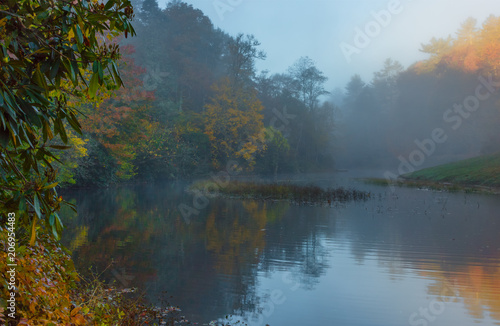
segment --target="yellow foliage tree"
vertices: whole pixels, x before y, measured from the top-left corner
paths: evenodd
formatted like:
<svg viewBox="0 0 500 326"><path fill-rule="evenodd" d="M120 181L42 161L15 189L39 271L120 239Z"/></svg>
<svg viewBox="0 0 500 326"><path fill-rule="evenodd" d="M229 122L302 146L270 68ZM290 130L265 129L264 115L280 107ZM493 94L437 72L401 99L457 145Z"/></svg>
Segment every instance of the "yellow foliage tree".
<svg viewBox="0 0 500 326"><path fill-rule="evenodd" d="M500 17L498 17L491 15L484 23L480 32L479 43L480 41L479 51L479 55L482 61L483 69L485 71L496 76L500 76Z"/></svg>
<svg viewBox="0 0 500 326"><path fill-rule="evenodd" d="M264 131L262 111L263 107L254 89L239 87L235 88L231 86L230 79L226 78L214 86L215 95L205 107L204 116L205 134L209 137L213 168L218 168L230 160L243 158L246 163L239 165L243 168L252 170L255 163L255 157L258 152L265 149L264 141L261 139Z"/></svg>

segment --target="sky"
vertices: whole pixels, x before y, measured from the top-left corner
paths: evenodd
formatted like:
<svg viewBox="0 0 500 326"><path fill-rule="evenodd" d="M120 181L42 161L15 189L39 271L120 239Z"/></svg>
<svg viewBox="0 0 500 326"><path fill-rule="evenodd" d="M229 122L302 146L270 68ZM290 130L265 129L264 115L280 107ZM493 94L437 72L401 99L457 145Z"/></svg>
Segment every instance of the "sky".
<svg viewBox="0 0 500 326"><path fill-rule="evenodd" d="M380 70L386 58L395 59L407 67L418 60L425 59L426 55L419 51L422 43L426 43L433 37L442 37L453 36L463 22L469 17L477 18L479 27L490 14L500 16L500 0L494 0L183 0L203 11L211 20L213 24L233 36L239 33L252 34L261 42L260 49L266 52L267 60L257 63L258 70L268 70L272 73L282 73L302 56L309 56L329 79L325 86L328 91L338 87L344 88L353 74L359 74L366 83L371 80L374 72ZM160 7L164 8L169 0L158 0Z"/></svg>

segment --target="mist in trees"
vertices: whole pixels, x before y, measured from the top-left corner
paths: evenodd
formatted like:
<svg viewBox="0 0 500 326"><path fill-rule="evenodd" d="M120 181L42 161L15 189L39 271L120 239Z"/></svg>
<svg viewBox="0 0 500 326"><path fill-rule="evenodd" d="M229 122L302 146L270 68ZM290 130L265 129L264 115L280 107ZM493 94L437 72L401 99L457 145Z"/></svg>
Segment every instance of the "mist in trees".
<svg viewBox="0 0 500 326"><path fill-rule="evenodd" d="M136 37L118 40L125 53L120 63L126 88L95 105L83 104L82 111L88 113L82 124L87 135L78 139L88 155L76 155L78 167L68 174L70 179L85 185L104 185L130 179L151 180L202 176L225 168L229 162L237 162L240 172L276 177L280 173L298 173L360 168L390 168L409 158L416 149L424 155L414 166L418 168L494 152L500 150L498 133L495 128L498 123L498 94L491 94L473 113L458 108L480 83L478 77L499 76L499 19L492 16L480 28L474 19L466 20L454 36L442 39L434 38L420 48L429 57L406 68L396 60L388 58L368 81L355 74L346 85L328 90L325 85L336 76L326 76L307 55L299 58L284 71L259 71L256 65L266 59L266 51L255 36L243 33L231 35L216 27L202 11L180 0L170 1L163 10L155 0L135 0L136 15L135 20ZM424 146L437 128L444 131L446 142Z"/></svg>
<svg viewBox="0 0 500 326"><path fill-rule="evenodd" d="M138 179L147 180L191 177L204 175L224 168L228 162L236 161L241 172L268 175L333 169L333 136L336 106L321 102L321 97L329 93L323 88L327 78L309 57L301 57L286 71L282 73L257 72L256 61L266 60L266 54L259 41L252 35L242 33L232 36L215 27L203 12L182 1L172 1L162 10L155 0L135 0L136 13L135 22L136 37L118 40L125 53L120 64L126 89L108 93L108 98L98 103L82 105L82 111L88 113L82 124L85 130L87 155L80 157L73 176L78 185L106 185L124 180Z"/></svg>
<svg viewBox="0 0 500 326"><path fill-rule="evenodd" d="M421 46L421 51L429 55L429 59L418 62L406 69L395 60L387 59L381 70L374 73L372 80L364 82L359 75L354 75L341 93L338 89L334 101L339 102L342 112L340 152L337 158L338 164L345 167L396 168L400 162L407 161L416 169L500 151L498 128L500 103L500 97L492 85L500 78L498 67L500 19L491 15L479 28L475 19L467 19L458 30L455 37L440 39L434 38ZM444 141L430 144L434 130L439 130ZM478 87L484 94L477 94ZM415 155L415 150L422 154Z"/></svg>

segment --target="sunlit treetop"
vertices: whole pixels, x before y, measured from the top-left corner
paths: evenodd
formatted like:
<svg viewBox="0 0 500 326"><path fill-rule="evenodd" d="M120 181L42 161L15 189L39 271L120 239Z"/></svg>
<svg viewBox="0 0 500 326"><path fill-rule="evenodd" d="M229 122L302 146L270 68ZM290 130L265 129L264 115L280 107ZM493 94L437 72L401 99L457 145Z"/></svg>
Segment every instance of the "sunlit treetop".
<svg viewBox="0 0 500 326"><path fill-rule="evenodd" d="M490 15L480 28L476 27L477 21L472 18L467 19L461 26L457 33L456 39L451 37L438 39L434 38L427 44L422 44L421 51L430 55L428 59L420 62L416 65L417 71L424 72L432 71L439 67L450 67L472 73L479 72L485 74L500 75L500 17Z"/></svg>

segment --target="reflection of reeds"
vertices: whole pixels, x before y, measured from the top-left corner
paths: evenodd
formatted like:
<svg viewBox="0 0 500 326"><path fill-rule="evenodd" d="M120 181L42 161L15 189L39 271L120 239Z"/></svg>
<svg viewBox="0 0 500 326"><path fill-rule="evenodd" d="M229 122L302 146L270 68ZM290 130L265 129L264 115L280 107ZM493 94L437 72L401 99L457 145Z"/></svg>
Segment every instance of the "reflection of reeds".
<svg viewBox="0 0 500 326"><path fill-rule="evenodd" d="M192 191L200 191L205 193L240 198L249 198L271 200L287 200L301 204L311 204L324 203L341 202L361 200L366 200L370 197L370 193L353 189L337 188L332 188L324 189L313 185L305 186L290 184L283 184L273 183L269 184L250 182L231 181L220 188L210 181L198 181L190 187Z"/></svg>

